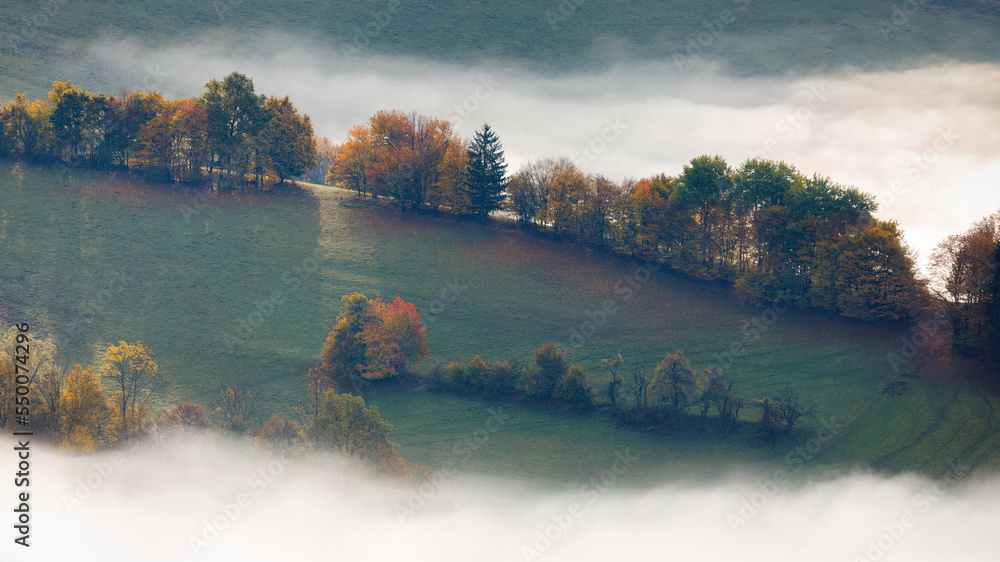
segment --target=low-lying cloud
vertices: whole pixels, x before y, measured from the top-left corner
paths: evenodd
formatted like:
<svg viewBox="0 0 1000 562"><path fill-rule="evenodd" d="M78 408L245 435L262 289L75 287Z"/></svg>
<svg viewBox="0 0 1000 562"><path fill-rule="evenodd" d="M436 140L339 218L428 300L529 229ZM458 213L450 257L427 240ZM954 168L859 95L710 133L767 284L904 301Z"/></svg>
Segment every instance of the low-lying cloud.
<svg viewBox="0 0 1000 562"><path fill-rule="evenodd" d="M262 38L258 51L231 52L221 43L185 44L150 50L125 39L92 46L86 66L104 82L123 87L161 90L171 96L197 96L206 82L235 70L251 75L260 93L290 96L299 109L311 115L317 133L341 142L351 126L363 122L378 109L398 109L451 119L460 134L469 138L482 123L490 123L500 134L512 171L533 158L571 156L587 173L600 173L614 179L663 173L678 174L685 163L698 154L721 154L735 167L752 155L785 160L807 174L819 173L879 196L880 216L901 221L908 241L924 258L941 238L1000 208L1000 127L1000 64L972 64L935 60L898 70L864 71L850 68L816 74L781 77L738 77L710 65L679 68L671 61L622 63L607 71L545 76L507 65L462 67L415 59L344 56L342 48L305 44L287 36Z"/></svg>
<svg viewBox="0 0 1000 562"><path fill-rule="evenodd" d="M728 560L892 561L995 560L994 532L1000 480L960 480L964 469L957 462L955 477L933 481L913 475L889 477L861 473L816 482L762 486L742 484L760 481L747 473L716 484L663 484L643 490L627 486L629 463L643 461L620 455L597 479L558 491L458 474L437 485L436 492L415 503L414 488L364 477L343 461L315 453L283 460L241 444L209 439L87 456L70 456L33 444L31 455L31 550L12 544L9 535L0 549L11 560L285 560L290 559L484 561L571 561L647 559ZM0 447L9 453L15 442L3 436ZM4 497L15 497L8 481Z"/></svg>

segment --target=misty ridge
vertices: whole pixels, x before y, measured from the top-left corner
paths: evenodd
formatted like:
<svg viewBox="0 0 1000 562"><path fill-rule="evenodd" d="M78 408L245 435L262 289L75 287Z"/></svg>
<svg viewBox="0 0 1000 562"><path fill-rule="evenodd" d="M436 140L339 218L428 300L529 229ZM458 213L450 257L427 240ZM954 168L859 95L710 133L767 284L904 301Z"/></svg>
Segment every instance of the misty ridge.
<svg viewBox="0 0 1000 562"><path fill-rule="evenodd" d="M673 61L615 63L605 70L545 75L507 63L461 66L416 58L345 55L343 49L312 44L293 37L267 33L254 51L232 51L216 40L151 49L126 38L94 44L85 56L93 73L134 89L163 91L168 97L196 96L207 81L235 70L251 76L260 91L285 93L312 120L317 135L342 143L349 129L383 108L449 119L458 135L469 138L482 123L490 123L502 140L511 172L536 159L567 157L587 174L602 174L615 180L679 173L685 163L698 154L719 154L735 167L753 156L786 161L807 175L818 173L877 196L879 218L899 221L922 266L936 243L1000 204L993 179L1000 171L1000 105L1000 64L963 63L932 57L900 63L896 69L862 70L855 67L780 76L740 76L724 63L707 59L680 66Z"/></svg>
<svg viewBox="0 0 1000 562"><path fill-rule="evenodd" d="M326 552L337 559L494 560L618 560L655 554L699 560L899 560L918 561L991 559L994 549L985 539L994 529L1000 482L967 477L960 460L938 479L906 474L888 477L850 469L814 481L793 476L794 463L771 469L732 466L727 477L713 482L696 478L644 488L628 483L628 472L644 461L623 450L608 455L607 468L586 482L556 486L440 471L436 478L421 485L372 480L343 459L304 450L277 457L248 445L216 436L81 456L66 455L46 446L34 446L36 479L39 484L35 505L38 560L271 560L313 556ZM5 435L0 441L8 449L15 444Z"/></svg>

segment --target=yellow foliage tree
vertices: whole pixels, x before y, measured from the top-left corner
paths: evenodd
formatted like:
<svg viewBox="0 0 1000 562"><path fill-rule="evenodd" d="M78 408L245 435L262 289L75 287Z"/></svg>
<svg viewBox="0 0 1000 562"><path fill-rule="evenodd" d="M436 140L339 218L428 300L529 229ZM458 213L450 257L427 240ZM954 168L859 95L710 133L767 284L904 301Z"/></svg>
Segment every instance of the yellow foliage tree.
<svg viewBox="0 0 1000 562"><path fill-rule="evenodd" d="M63 446L72 450L89 451L93 449L94 443L108 439L108 429L113 414L93 366L84 369L78 364L66 375L63 385L63 389L58 399L57 408L59 415L59 432L63 437ZM85 447L81 448L81 444L90 443Z"/></svg>
<svg viewBox="0 0 1000 562"><path fill-rule="evenodd" d="M158 365L153 359L148 349L139 341L133 344L121 340L118 345L109 345L102 359L100 375L109 382L113 390L112 399L117 419L118 438L123 441L130 441L142 430L148 419L146 406L153 394L163 386L163 381L158 374Z"/></svg>

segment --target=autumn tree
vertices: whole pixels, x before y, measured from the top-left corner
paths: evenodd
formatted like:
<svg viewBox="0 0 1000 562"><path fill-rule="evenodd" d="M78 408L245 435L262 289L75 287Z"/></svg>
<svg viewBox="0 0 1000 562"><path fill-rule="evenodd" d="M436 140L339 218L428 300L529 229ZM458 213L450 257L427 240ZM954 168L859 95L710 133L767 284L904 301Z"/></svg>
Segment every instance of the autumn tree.
<svg viewBox="0 0 1000 562"><path fill-rule="evenodd" d="M476 132L468 150L468 173L466 183L466 188L470 198L472 211L484 221L492 212L501 209L508 181L506 177L506 165L502 147L497 136L487 123Z"/></svg>
<svg viewBox="0 0 1000 562"><path fill-rule="evenodd" d="M508 210L514 213L519 223L523 225L543 224L548 207L548 200L551 189L552 177L556 162L552 159L540 159L524 164L510 180L508 186L508 196L504 203Z"/></svg>
<svg viewBox="0 0 1000 562"><path fill-rule="evenodd" d="M657 366L654 371L654 378L650 384L661 404L666 404L669 408L671 422L675 427L679 424L680 416L684 409L696 403L695 393L696 389L695 371L691 367L682 350L678 350L674 353L667 355Z"/></svg>
<svg viewBox="0 0 1000 562"><path fill-rule="evenodd" d="M334 327L328 336L320 355L320 367L331 380L345 382L356 376L366 379L381 379L394 377L400 373L408 360L414 357L426 357L428 353L425 327L421 323L421 318L416 306L397 297L394 301L385 304L379 296L372 300L360 293L342 296L342 306Z"/></svg>
<svg viewBox="0 0 1000 562"><path fill-rule="evenodd" d="M80 365L76 365L66 376L63 390L58 403L60 433L62 437L62 448L84 452L94 452L97 443L109 441L111 437L109 429L113 422L114 413L101 386L99 378L93 367L82 369ZM138 416L132 415L130 419L135 420ZM129 431L124 425L123 431Z"/></svg>
<svg viewBox="0 0 1000 562"><path fill-rule="evenodd" d="M276 456L292 446L298 439L300 435L300 430L298 424L294 421L285 416L278 414L273 414L263 425L257 435L257 442L268 449Z"/></svg>
<svg viewBox="0 0 1000 562"><path fill-rule="evenodd" d="M158 366L148 349L139 341L131 344L121 340L118 345L109 345L106 349L100 366L100 375L112 389L111 401L115 409L118 438L124 442L129 442L139 434L147 420L147 404L154 394L164 386L164 381L158 372Z"/></svg>
<svg viewBox="0 0 1000 562"><path fill-rule="evenodd" d="M168 103L159 92L150 92L146 93L122 90L119 95L109 97L104 117L105 123L105 148L110 163L127 167L131 165L132 159L140 149L140 134L144 125L162 112L167 107Z"/></svg>
<svg viewBox="0 0 1000 562"><path fill-rule="evenodd" d="M348 140L340 146L334 157L324 183L332 185L340 184L347 189L354 189L359 196L370 193L374 196L373 183L375 148L375 141L370 127L366 125L360 125L352 128L348 134Z"/></svg>
<svg viewBox="0 0 1000 562"><path fill-rule="evenodd" d="M472 213L472 203L468 193L465 188L467 179L468 159L468 144L453 136L447 142L447 146L438 166L437 183L427 192L427 202L435 209L445 208L448 212L458 215L464 215Z"/></svg>
<svg viewBox="0 0 1000 562"><path fill-rule="evenodd" d="M394 426L382 418L376 405L366 407L363 397L346 394L339 394L331 390L324 397L322 410L305 429L305 437L319 447L339 452L364 463L371 467L374 472L391 475L401 475L404 471L403 462L398 453L398 446L387 439Z"/></svg>
<svg viewBox="0 0 1000 562"><path fill-rule="evenodd" d="M878 220L873 220L842 235L823 239L817 245L814 271L808 295L812 306L834 310L845 316L866 320L901 319L909 317L915 285L914 260L911 250L903 243L898 223Z"/></svg>
<svg viewBox="0 0 1000 562"><path fill-rule="evenodd" d="M555 236L560 237L577 234L579 230L579 219L578 204L584 200L587 184L585 176L569 159L561 158L556 160L552 171L547 200L548 204L542 215L542 223L550 225Z"/></svg>
<svg viewBox="0 0 1000 562"><path fill-rule="evenodd" d="M997 267L994 257L996 244L1000 241L1000 211L979 221L964 233L949 236L937 245L930 257L931 287L941 303L950 328L953 348L964 354L973 354L984 350L988 339L989 309L992 303L991 289Z"/></svg>
<svg viewBox="0 0 1000 562"><path fill-rule="evenodd" d="M222 428L236 435L243 435L252 430L253 426L257 423L258 394L254 391L237 382L229 382L223 384L216 398L216 405L215 412Z"/></svg>
<svg viewBox="0 0 1000 562"><path fill-rule="evenodd" d="M186 402L176 402L173 407L163 412L158 416L157 425L162 432L175 434L182 439L186 440L192 436L206 431L209 427L210 423L203 406L199 404L185 401Z"/></svg>
<svg viewBox="0 0 1000 562"><path fill-rule="evenodd" d="M49 365L41 370L36 370L31 381L31 423L33 432L51 435L60 435L60 400L65 388L64 381L65 375L63 370L54 365Z"/></svg>
<svg viewBox="0 0 1000 562"><path fill-rule="evenodd" d="M7 152L24 160L31 160L47 151L47 147L51 140L52 136L51 128L49 119L53 108L51 103L47 100L39 100L29 101L24 93L18 93L13 100L9 102L0 109L0 132L5 138Z"/></svg>
<svg viewBox="0 0 1000 562"><path fill-rule="evenodd" d="M421 317L415 305L406 302L399 297L387 304L379 298L369 300L368 319L363 323L360 338L364 346L365 364L360 376L367 379L383 379L397 376L410 358L417 357L423 358L428 356L426 329L421 323Z"/></svg>

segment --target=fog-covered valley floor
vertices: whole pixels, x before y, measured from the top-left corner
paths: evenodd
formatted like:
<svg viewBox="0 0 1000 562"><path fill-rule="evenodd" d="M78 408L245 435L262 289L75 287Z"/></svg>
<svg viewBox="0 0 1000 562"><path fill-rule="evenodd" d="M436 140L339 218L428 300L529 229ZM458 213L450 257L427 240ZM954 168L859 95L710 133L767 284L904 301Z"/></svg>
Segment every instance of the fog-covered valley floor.
<svg viewBox="0 0 1000 562"><path fill-rule="evenodd" d="M815 482L787 479L777 472L751 473L733 465L730 477L715 483L669 483L642 489L629 484L629 471L644 460L625 450L588 482L573 483L558 491L526 484L444 472L420 486L373 480L343 461L313 452L276 457L243 444L216 440L189 439L160 446L74 457L34 443L31 450L31 558L7 540L2 549L16 560L286 560L290 559L499 561L540 559L556 561L656 559L773 561L778 560L843 561L847 560L954 561L994 559L993 533L1000 496L1000 482L968 479L960 461L937 481L913 475L886 477L858 471ZM0 443L8 451L16 444L4 436ZM13 473L9 455L5 455L5 472Z"/></svg>

